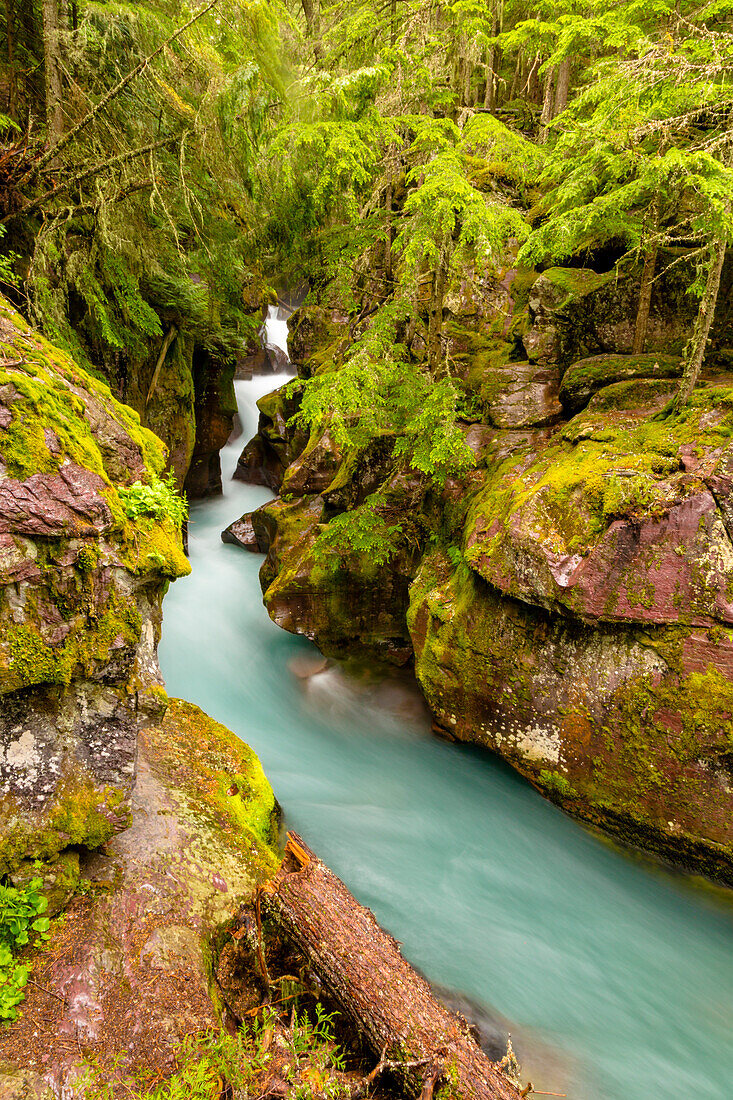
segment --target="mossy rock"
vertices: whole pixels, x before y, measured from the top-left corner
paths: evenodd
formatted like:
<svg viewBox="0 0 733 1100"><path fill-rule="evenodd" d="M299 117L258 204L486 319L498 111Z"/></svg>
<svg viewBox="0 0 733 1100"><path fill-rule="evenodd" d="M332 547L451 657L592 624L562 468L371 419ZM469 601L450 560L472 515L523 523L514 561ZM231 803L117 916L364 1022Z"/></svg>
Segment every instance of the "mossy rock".
<svg viewBox="0 0 733 1100"><path fill-rule="evenodd" d="M682 364L680 356L650 354L628 355L605 354L590 357L572 364L564 373L560 390L560 400L565 409L574 413L583 408L597 391L612 383L636 379L660 379L675 378L681 376Z"/></svg>
<svg viewBox="0 0 733 1100"><path fill-rule="evenodd" d="M557 435L525 445L488 470L483 486L472 500L465 529L465 558L474 570L505 594L551 610L563 609L585 620L687 622L712 627L716 621L727 623L733 615L728 562L733 560L725 501L729 492L728 474L715 475L733 443L733 390L715 384L696 391L688 407L679 416L656 421L638 402L638 389L664 388L664 381L619 382L598 392L587 409ZM700 474L690 477L690 451L695 451ZM709 488L708 477L723 477L714 496Z"/></svg>
<svg viewBox="0 0 733 1100"><path fill-rule="evenodd" d="M258 861L268 873L276 869L279 837L280 809L256 753L231 731L211 718L194 705L179 699L171 699L159 731L144 735L148 761L170 789L184 796L190 813L196 813L234 849L243 851L249 858Z"/></svg>
<svg viewBox="0 0 733 1100"><path fill-rule="evenodd" d="M733 631L706 632L683 626L649 629L585 623L505 598L463 564L456 565L440 551L425 558L411 588L408 622L414 647L416 674L438 725L454 738L484 745L502 756L546 794L570 812L634 844L659 853L685 867L733 884L733 791L731 781L731 753L733 749Z"/></svg>
<svg viewBox="0 0 733 1100"><path fill-rule="evenodd" d="M129 823L137 728L149 709L150 691L159 681L155 650L160 624L160 602L169 580L190 571L175 522L130 508L123 490L135 483L156 484L168 458L163 443L141 425L138 415L113 398L108 388L28 326L4 301L0 301L0 337L5 351L0 369L0 762L0 874L29 858L53 859L70 845L99 846Z"/></svg>

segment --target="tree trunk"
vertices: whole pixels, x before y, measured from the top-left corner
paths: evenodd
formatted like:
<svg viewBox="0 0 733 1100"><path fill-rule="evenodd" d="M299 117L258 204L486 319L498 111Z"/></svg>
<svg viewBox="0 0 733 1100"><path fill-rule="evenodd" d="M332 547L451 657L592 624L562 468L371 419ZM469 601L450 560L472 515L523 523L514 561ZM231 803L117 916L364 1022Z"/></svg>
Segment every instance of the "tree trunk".
<svg viewBox="0 0 733 1100"><path fill-rule="evenodd" d="M63 135L63 101L59 27L59 0L43 0L42 8L43 22L46 112L47 130L50 145L55 145Z"/></svg>
<svg viewBox="0 0 733 1100"><path fill-rule="evenodd" d="M632 351L634 355L643 353L647 333L654 277L655 273L658 251L658 236L660 216L661 197L658 189L653 198L650 208L650 225L645 244L644 255L644 264L642 274L639 303L637 312Z"/></svg>
<svg viewBox="0 0 733 1100"><path fill-rule="evenodd" d="M567 105L569 93L571 69L572 63L570 58L566 58L560 64L557 71L557 79L554 106L553 117L557 117L564 110Z"/></svg>
<svg viewBox="0 0 733 1100"><path fill-rule="evenodd" d="M312 43L313 53L316 60L319 60L322 52L320 38L320 0L301 0L306 23L306 37Z"/></svg>
<svg viewBox="0 0 733 1100"><path fill-rule="evenodd" d="M521 86L523 63L523 55L521 50L518 50L517 57L512 82L509 95L509 102L513 102L516 97Z"/></svg>
<svg viewBox="0 0 733 1100"><path fill-rule="evenodd" d="M392 170L390 165L388 169L389 173L386 192L385 207L386 222L385 237L384 267L385 279L387 284L391 284L393 275L392 254L392 245L393 241L392 234L393 190Z"/></svg>
<svg viewBox="0 0 733 1100"><path fill-rule="evenodd" d="M450 240L441 253L441 257L433 276L433 287L428 332L428 362L431 373L435 373L442 359L442 336L443 306L450 262L451 244Z"/></svg>
<svg viewBox="0 0 733 1100"><path fill-rule="evenodd" d="M545 93L542 103L542 113L540 117L540 131L538 139L539 145L544 145L547 140L547 127L552 121L552 90L555 74L555 66L551 65L545 77Z"/></svg>
<svg viewBox="0 0 733 1100"><path fill-rule="evenodd" d="M15 42L13 22L14 18L14 0L6 0L5 4L6 10L7 44L8 88L8 100L7 113L13 120L17 121L16 83L14 50Z"/></svg>
<svg viewBox="0 0 733 1100"><path fill-rule="evenodd" d="M704 291L690 342L686 352L683 373L679 388L672 404L674 410L678 410L688 402L700 373L716 308L727 245L727 234L724 228L722 235L712 242L710 262ZM733 163L733 148L729 146L724 150L722 159L725 166L729 168ZM726 219L730 214L733 203L733 197L729 193L724 208Z"/></svg>
<svg viewBox="0 0 733 1100"><path fill-rule="evenodd" d="M712 246L712 254L705 287L695 324L692 337L687 351L683 373L679 388L674 400L674 408L679 409L688 402L699 376L703 361L717 302L726 250L726 241L722 238L715 241Z"/></svg>
<svg viewBox="0 0 733 1100"><path fill-rule="evenodd" d="M433 1087L443 1080L453 1096L474 1100L519 1100L520 1091L486 1058L464 1024L436 1001L427 982L402 958L397 943L379 927L372 913L358 903L335 875L291 832L283 863L275 878L261 890L266 912L306 956L315 972L381 1063L385 1058L401 1083L401 1094L410 1097L431 1097Z"/></svg>
<svg viewBox="0 0 733 1100"><path fill-rule="evenodd" d="M172 323L165 337L156 363L148 392L146 397L145 406L146 411L157 385L160 373L171 345L178 334L178 330L175 324Z"/></svg>
<svg viewBox="0 0 733 1100"><path fill-rule="evenodd" d="M497 47L492 45L488 52L486 67L486 86L484 100L484 107L493 114L495 110L496 103L495 98L495 80L497 64ZM496 36L497 30L497 24L495 20L492 29L492 34Z"/></svg>
<svg viewBox="0 0 733 1100"><path fill-rule="evenodd" d="M541 61L540 53L537 53L531 65L527 80L527 98L532 102L537 102L539 95L539 76L538 72Z"/></svg>

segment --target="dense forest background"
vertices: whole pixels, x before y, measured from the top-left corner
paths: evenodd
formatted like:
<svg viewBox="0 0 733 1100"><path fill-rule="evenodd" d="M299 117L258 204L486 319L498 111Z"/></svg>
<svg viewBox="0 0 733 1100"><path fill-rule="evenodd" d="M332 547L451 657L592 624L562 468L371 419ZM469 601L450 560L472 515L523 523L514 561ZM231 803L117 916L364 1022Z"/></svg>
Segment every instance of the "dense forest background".
<svg viewBox="0 0 733 1100"><path fill-rule="evenodd" d="M358 445L397 424L400 450L415 468L439 482L469 466L473 458L456 423L471 411L453 370L443 322L446 293L470 266L533 272L560 263L603 272L632 263L642 268L633 351L644 350L652 287L662 271L682 263L688 292L699 301L675 408L688 399L701 368L718 302L725 252L732 234L733 40L730 0L548 3L400 0L344 4L159 0L129 4L88 0L3 0L0 30L7 44L0 71L0 288L46 333L104 378L165 437L171 404L153 407L166 384L191 403L256 343L262 307L277 289L296 288L349 320L349 338L336 354L339 370L320 370L304 389L300 417L305 426L330 429L340 444ZM195 443L167 438L181 482Z"/></svg>

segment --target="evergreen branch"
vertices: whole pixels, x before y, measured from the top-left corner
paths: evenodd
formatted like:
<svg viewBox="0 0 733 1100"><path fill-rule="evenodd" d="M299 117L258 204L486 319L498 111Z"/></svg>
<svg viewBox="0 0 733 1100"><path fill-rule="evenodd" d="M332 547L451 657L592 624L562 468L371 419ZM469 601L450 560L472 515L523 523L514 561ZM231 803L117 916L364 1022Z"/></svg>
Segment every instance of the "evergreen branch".
<svg viewBox="0 0 733 1100"><path fill-rule="evenodd" d="M161 54L166 48L219 2L219 0L210 0L205 6L180 27L103 96L101 100L66 134L42 156L36 165L25 174L18 183L18 187L25 186L34 181L43 169L93 121L95 117Z"/></svg>
<svg viewBox="0 0 733 1100"><path fill-rule="evenodd" d="M654 120L636 129L631 135L632 139L637 142L645 137L660 131L683 128L698 118L713 114L729 114L733 106L733 100L726 100L716 104L709 104L689 110L683 114L673 117Z"/></svg>
<svg viewBox="0 0 733 1100"><path fill-rule="evenodd" d="M50 189L38 198L30 202L20 209L9 214L0 220L0 225L4 225L18 218L30 215L50 201L59 194L68 190L107 169L124 164L138 157L149 153L157 149L175 144L179 139L180 135L176 135L118 155L101 164L91 167Z"/></svg>

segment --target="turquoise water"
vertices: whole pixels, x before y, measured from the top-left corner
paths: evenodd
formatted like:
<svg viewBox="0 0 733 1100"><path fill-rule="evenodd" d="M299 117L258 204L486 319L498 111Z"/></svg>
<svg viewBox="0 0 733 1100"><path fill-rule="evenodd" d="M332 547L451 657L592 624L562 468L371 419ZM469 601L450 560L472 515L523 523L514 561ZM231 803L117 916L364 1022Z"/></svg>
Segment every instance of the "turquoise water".
<svg viewBox="0 0 733 1100"><path fill-rule="evenodd" d="M623 855L586 832L544 800L501 763L486 754L435 740L419 716L397 717L393 696L359 693L331 671L302 682L290 668L291 659L315 652L308 642L286 634L270 622L262 606L257 574L262 559L221 543L220 532L233 518L267 500L269 492L228 480L240 448L257 427L254 399L282 380L262 377L237 384L244 434L223 452L225 496L192 507L190 534L192 576L176 583L166 598L161 663L169 691L198 704L256 748L291 826L297 829L404 946L404 954L433 981L465 993L507 1021L526 1074L537 1089L565 1093L572 1100L727 1100L733 1096L733 906L728 898Z"/></svg>

